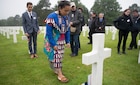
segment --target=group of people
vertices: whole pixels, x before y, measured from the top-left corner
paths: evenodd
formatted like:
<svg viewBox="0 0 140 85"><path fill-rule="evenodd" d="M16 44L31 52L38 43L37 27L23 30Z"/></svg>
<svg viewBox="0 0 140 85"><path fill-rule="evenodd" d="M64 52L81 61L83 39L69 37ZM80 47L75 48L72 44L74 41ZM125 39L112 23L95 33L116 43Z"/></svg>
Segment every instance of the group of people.
<svg viewBox="0 0 140 85"><path fill-rule="evenodd" d="M140 16L137 10L133 10L132 13L130 9L125 9L127 10L124 10L123 14L115 20L112 22L114 22L114 26L119 30L118 39L119 37L118 41L117 50L118 54L126 54L126 43L129 32L131 32L131 40L128 50L137 49L137 43L136 39L138 34L140 30ZM99 13L98 18L97 15L95 12L91 12L91 19L89 21L89 29L90 29L89 33L89 37L88 37L90 41L88 44L92 44L92 34L97 33L105 33L105 29L106 23L104 16L104 14L103 13ZM121 53L120 48L121 44L123 38L122 52Z"/></svg>
<svg viewBox="0 0 140 85"><path fill-rule="evenodd" d="M68 82L68 78L65 77L62 71L62 60L64 52L65 45L66 43L66 47L70 47L71 48L71 52L70 56L73 57L78 56L78 52L80 48L80 38L79 38L82 28L82 27L84 24L84 17L82 13L82 8L78 8L77 10L75 3L71 3L68 1L60 1L58 5L58 10L54 12L49 14L46 19L46 33L44 47L44 51L48 58L50 63L50 65L54 72L55 73L58 75L58 80L60 80L62 82Z"/></svg>
<svg viewBox="0 0 140 85"><path fill-rule="evenodd" d="M105 33L105 31L106 21L104 17L104 13L99 13L98 17L97 14L94 12L92 12L90 13L91 17L88 24L89 28L89 35L88 40L89 38L89 43L87 44L92 44L92 34L99 33Z"/></svg>
<svg viewBox="0 0 140 85"><path fill-rule="evenodd" d="M118 42L117 50L118 54L121 54L120 48L122 40L123 38L122 53L125 54L126 54L126 43L129 32L131 32L131 40L128 50L137 49L137 44L136 39L138 34L140 30L140 18L139 14L137 10L133 10L131 14L131 10L130 9L126 9L120 17L114 21L114 26L119 30L118 39L119 37Z"/></svg>
<svg viewBox="0 0 140 85"><path fill-rule="evenodd" d="M57 78L62 82L68 82L68 78L64 76L63 72L62 71L62 60L64 52L65 45L65 43L67 47L71 48L71 52L70 56L72 56L73 57L78 55L78 51L80 48L80 42L79 37L81 32L82 26L83 24L84 26L84 18L82 14L82 8L80 8L77 10L75 3L70 3L69 1L65 0L64 1L60 1L58 5L58 10L49 14L46 19L46 33L44 41L44 52L48 58L50 65L50 66L56 75L57 73ZM23 28L28 40L28 47L30 55L30 56L32 59L38 57L37 52L37 36L40 32L39 26L38 24L37 15L36 13L32 11L33 7L33 3L29 2L27 4L27 11L22 14L22 20Z"/></svg>
<svg viewBox="0 0 140 85"><path fill-rule="evenodd" d="M82 27L85 23L84 17L82 13L83 12L82 8L77 8L75 4L76 3L70 3L69 1L65 0L64 1L60 1L58 4L58 10L49 14L46 19L46 33L44 41L44 52L48 58L50 66L54 72L57 76L58 80L59 80L62 82L67 82L69 81L67 77L65 77L62 71L62 59L64 55L64 51L65 45L66 43L66 47L71 48L71 53L70 55L71 57L78 56L78 52L80 48L80 39L79 37L82 30ZM140 19L137 13L139 12L137 10L133 11L133 20L130 16L130 10L128 9L124 11L123 15L116 20L115 19L114 24L119 30L119 34L118 51L119 55L120 53L120 45L123 37L124 37L123 44L123 53L125 53L126 42L128 34L131 28L132 40L129 49L136 48L137 48L136 41L136 37L138 33L139 24L137 23L140 23ZM32 58L34 58L38 57L37 52L37 34L41 33L40 32L39 26L38 24L37 15L36 13L32 11L33 5L31 2L28 2L27 5L27 10L22 16L22 21L25 34L27 36L28 40L28 46L31 57ZM105 28L106 22L103 13L99 13L98 17L97 14L94 12L92 12L91 15L91 19L89 23L90 32L89 33L89 37L90 41L89 44L92 44L92 34L95 33L105 33Z"/></svg>

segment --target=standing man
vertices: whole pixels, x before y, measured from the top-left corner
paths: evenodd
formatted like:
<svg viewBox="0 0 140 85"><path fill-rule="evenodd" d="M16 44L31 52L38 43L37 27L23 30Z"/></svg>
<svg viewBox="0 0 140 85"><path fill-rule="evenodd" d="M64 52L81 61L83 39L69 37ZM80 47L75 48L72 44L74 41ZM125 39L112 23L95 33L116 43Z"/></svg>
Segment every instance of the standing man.
<svg viewBox="0 0 140 85"><path fill-rule="evenodd" d="M28 39L28 47L31 57L31 58L38 57L37 53L36 55L37 51L37 34L39 34L39 32L40 32L37 18L37 14L36 13L32 11L33 7L33 4L31 2L27 2L27 11L26 12L22 14L22 21L24 32Z"/></svg>
<svg viewBox="0 0 140 85"><path fill-rule="evenodd" d="M85 24L85 20L84 18L83 9L82 8L78 8L78 10L81 14L82 20L80 29L81 29L82 32L82 28ZM78 41L79 45L79 49L78 47L79 51L81 48L80 40L80 37L81 31L79 34L79 40L78 38L79 42Z"/></svg>
<svg viewBox="0 0 140 85"><path fill-rule="evenodd" d="M74 2L71 2L71 12L69 13L70 23L70 31L71 29L70 38L71 50L72 54L71 52L70 56L73 57L78 55L79 42L78 38L79 40L79 35L81 31L81 26L82 18L81 14L76 8L76 6Z"/></svg>
<svg viewBox="0 0 140 85"><path fill-rule="evenodd" d="M93 33L105 33L105 29L106 23L104 15L104 13L99 13L99 14L96 20L95 21L95 32Z"/></svg>
<svg viewBox="0 0 140 85"><path fill-rule="evenodd" d="M135 49L137 49L137 44L136 40L140 27L140 17L137 10L135 10L132 12L132 16L133 20L132 18L133 24L133 26L131 30L131 42L129 46L128 50L132 50L134 46Z"/></svg>
<svg viewBox="0 0 140 85"><path fill-rule="evenodd" d="M89 40L90 40L88 44L92 44L92 35L95 31L95 21L97 17L97 16L95 12L91 12L91 18L89 22L89 31L90 29L89 34L89 38L88 36Z"/></svg>

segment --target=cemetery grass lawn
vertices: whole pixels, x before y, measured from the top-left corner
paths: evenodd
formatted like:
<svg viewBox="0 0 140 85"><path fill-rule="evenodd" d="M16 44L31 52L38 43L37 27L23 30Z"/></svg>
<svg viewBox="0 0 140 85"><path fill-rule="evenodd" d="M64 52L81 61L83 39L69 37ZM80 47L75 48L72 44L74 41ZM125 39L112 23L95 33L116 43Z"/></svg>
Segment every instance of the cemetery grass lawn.
<svg viewBox="0 0 140 85"><path fill-rule="evenodd" d="M91 51L92 46L87 44L89 42L88 41L87 37L83 37L81 33L81 50L79 51L79 55L76 57L71 57L69 56L70 52L70 49L66 48L65 51L63 62L63 71L67 78L68 77L70 81L67 83L62 83L57 80L57 76L53 73L49 67L48 61L47 58L43 52L43 34L38 35L38 52L39 58L32 59L31 60L27 51L27 41L20 40L22 35L23 34L19 34L18 37L18 43L16 44L13 43L12 36L9 36L12 38L8 39L5 39L7 38L2 36L4 35L0 35L0 85L79 85L87 80L87 75L91 73L91 66L87 66L82 64L82 53L85 53ZM111 40L111 33L108 34L110 35L106 35L105 47L106 47L112 48L112 56L104 61L104 68L103 85L140 85L140 66L138 63L138 49L130 50L132 51L126 50L127 55L118 55L116 49L118 39L117 38L117 33L115 41ZM127 47L129 46L130 40L130 32L129 35L127 42Z"/></svg>

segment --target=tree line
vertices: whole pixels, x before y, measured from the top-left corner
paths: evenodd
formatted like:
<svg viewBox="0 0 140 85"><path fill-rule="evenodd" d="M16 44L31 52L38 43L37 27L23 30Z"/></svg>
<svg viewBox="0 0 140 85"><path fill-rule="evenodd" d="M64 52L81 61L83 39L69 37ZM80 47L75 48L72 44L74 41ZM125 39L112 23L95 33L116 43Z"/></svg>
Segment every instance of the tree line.
<svg viewBox="0 0 140 85"><path fill-rule="evenodd" d="M87 9L85 5L82 4L80 0L70 0L71 2L75 2L75 3L77 7L78 8L82 8L83 10L83 14L85 18L85 22L88 23L88 20L90 16L89 13L92 11L96 12L97 14L101 12L105 14L106 22L107 20L107 25L113 25L112 21L113 23L113 19L114 21L119 15L120 17L121 12L121 8L122 9L118 2L115 0L95 0L94 4L90 10ZM37 5L34 6L33 11L35 11L37 13L38 17L39 25L43 26L44 25L45 25L44 21L49 13L53 12L53 11L57 10L57 5L56 5L52 8L50 8L51 4L49 1L50 0L40 0ZM22 19L20 15L16 15L13 17L8 17L10 18L0 20L0 26L21 26L22 24ZM128 6L128 8L130 8L132 10L137 9L140 13L140 6L139 6L136 4L132 4L132 6Z"/></svg>

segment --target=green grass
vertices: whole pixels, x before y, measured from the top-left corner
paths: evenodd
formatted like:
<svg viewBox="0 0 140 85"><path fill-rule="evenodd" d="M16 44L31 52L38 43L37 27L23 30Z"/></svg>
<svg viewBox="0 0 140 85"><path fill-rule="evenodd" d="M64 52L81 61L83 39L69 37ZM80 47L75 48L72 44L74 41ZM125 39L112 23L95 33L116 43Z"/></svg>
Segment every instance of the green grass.
<svg viewBox="0 0 140 85"><path fill-rule="evenodd" d="M87 37L85 37L81 36L81 50L79 51L79 55L76 57L71 57L69 56L70 52L70 49L68 48L65 49L65 53L63 61L63 70L64 74L71 80L67 83L62 83L57 80L57 76L53 73L49 66L47 58L43 52L43 43L44 39L43 38L43 34L38 35L38 52L39 58L34 59L30 59L29 55L27 51L27 41L25 41L21 40L21 34L19 34L18 37L18 43L16 44L13 43L12 36L9 36L12 38L8 39L5 39L7 38L2 36L4 35L0 35L0 85L79 85L87 80L87 76L91 73L91 66L87 66L82 64L82 53L85 53L91 51L92 46L87 44L88 40ZM113 48L112 49L112 56L104 61L104 68L103 85L140 85L140 66L138 63L138 49L132 50L131 51L127 50L126 49L127 54L125 55L118 55L116 50L117 42L117 37L116 35L116 40L111 40L111 33L108 34L110 35L106 35L105 47ZM127 46L128 48L131 39L129 33L129 36L127 42Z"/></svg>

